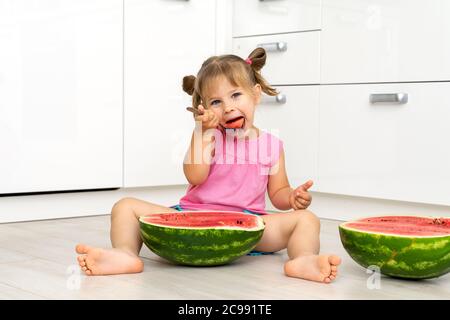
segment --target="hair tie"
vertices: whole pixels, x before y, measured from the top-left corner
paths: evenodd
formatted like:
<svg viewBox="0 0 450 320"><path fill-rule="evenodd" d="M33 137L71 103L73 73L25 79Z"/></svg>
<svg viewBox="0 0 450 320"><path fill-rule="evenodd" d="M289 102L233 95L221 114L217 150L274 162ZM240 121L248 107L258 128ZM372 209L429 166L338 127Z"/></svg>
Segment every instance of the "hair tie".
<svg viewBox="0 0 450 320"><path fill-rule="evenodd" d="M246 58L248 59L245 59L245 62L250 65L252 64L252 60L250 58Z"/></svg>

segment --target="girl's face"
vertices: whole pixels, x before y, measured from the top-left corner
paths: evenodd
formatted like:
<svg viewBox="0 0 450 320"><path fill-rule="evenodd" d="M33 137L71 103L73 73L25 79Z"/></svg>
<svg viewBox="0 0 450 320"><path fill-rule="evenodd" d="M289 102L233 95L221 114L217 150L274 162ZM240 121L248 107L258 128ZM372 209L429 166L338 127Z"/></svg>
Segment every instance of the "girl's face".
<svg viewBox="0 0 450 320"><path fill-rule="evenodd" d="M256 84L251 90L254 92L249 92L249 90L239 86L232 85L225 77L221 76L215 80L210 87L205 103L207 108L213 111L219 120L219 124L224 128L243 129L245 133L250 129L254 128L254 115L256 107L260 101L261 92L261 88L259 84Z"/></svg>

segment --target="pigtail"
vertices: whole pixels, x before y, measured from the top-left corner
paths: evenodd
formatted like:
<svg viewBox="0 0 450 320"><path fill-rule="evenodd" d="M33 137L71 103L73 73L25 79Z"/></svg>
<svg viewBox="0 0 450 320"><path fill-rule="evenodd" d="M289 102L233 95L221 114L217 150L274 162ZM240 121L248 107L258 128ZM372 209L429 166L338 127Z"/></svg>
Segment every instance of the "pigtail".
<svg viewBox="0 0 450 320"><path fill-rule="evenodd" d="M248 57L248 60L253 70L259 72L265 64L266 60L266 52L264 48L258 47L252 51Z"/></svg>
<svg viewBox="0 0 450 320"><path fill-rule="evenodd" d="M184 91L188 94L192 96L192 104L193 108L197 109L199 104L201 104L201 99L196 89L196 77L192 75L187 76L183 77L182 87Z"/></svg>
<svg viewBox="0 0 450 320"><path fill-rule="evenodd" d="M192 96L194 92L196 76L190 75L188 76L183 77L182 87L183 89L187 94Z"/></svg>
<svg viewBox="0 0 450 320"><path fill-rule="evenodd" d="M260 84L262 91L268 95L273 96L277 95L279 93L272 87L271 87L263 77L260 72L266 62L266 52L264 48L258 47L252 51L246 60L245 60L250 66L253 71L256 83Z"/></svg>

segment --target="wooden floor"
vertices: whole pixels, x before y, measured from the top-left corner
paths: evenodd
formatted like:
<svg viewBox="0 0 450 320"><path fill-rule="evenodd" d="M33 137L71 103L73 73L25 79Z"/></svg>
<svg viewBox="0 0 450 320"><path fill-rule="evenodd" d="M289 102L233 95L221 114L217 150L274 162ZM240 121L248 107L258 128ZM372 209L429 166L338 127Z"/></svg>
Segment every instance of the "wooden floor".
<svg viewBox="0 0 450 320"><path fill-rule="evenodd" d="M90 217L8 224L0 224L0 299L226 299L450 299L450 274L437 279L418 281L407 281L381 276L378 289L376 279L363 268L357 265L345 252L340 242L337 228L339 221L322 220L322 252L331 252L341 255L343 260L338 279L330 285L321 284L287 277L283 275L282 267L286 257L286 251L270 256L246 256L227 266L204 268L185 267L168 264L145 248L141 251L145 262L145 270L141 274L94 277L89 277L79 274L74 248L75 244L81 241L97 246L109 247L109 216Z"/></svg>

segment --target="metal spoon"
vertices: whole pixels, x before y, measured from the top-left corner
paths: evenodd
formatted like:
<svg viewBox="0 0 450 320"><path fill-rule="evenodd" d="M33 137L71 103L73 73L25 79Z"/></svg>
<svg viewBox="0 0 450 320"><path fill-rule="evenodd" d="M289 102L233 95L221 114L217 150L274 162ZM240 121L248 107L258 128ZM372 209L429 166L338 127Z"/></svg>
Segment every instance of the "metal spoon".
<svg viewBox="0 0 450 320"><path fill-rule="evenodd" d="M191 112L195 115L202 115L203 113L203 112L199 110L192 107L188 107L185 109Z"/></svg>

